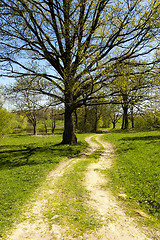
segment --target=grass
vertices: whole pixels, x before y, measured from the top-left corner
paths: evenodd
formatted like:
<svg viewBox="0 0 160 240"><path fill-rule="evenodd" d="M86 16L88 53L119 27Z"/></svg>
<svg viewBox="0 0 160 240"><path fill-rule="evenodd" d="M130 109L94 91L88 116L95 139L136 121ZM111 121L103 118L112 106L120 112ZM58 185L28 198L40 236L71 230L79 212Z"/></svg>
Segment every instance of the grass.
<svg viewBox="0 0 160 240"><path fill-rule="evenodd" d="M78 136L79 142L77 145L60 145L59 143L61 140L61 136L58 135L54 136L48 136L38 137L25 135L23 136L18 136L16 135L1 139L0 140L0 238L4 233L5 231L12 227L13 222L18 218L21 213L22 208L27 201L35 191L42 183L45 179L50 170L54 169L60 161L66 157L70 157L78 154L85 149L87 145L84 140L84 137L81 135Z"/></svg>
<svg viewBox="0 0 160 240"><path fill-rule="evenodd" d="M47 174L56 167L58 163L67 157L71 157L77 155L87 147L84 139L88 134L78 135L79 144L71 146L58 144L61 140L61 135L37 137L28 135L20 136L16 135L0 139L0 239L7 230L11 228L16 219L18 219L25 204L30 198L38 187L44 182ZM158 219L160 218L160 161L160 155L159 151L160 147L160 131L133 132L115 131L104 135L105 140L113 143L115 147L115 158L113 167L105 172L108 177L108 173L112 179L112 187L115 193L124 192L128 197L128 201L134 201L140 205L147 212ZM94 217L95 213L88 208L84 200L88 193L83 186L84 172L89 164L99 158L102 149L99 149L87 158L75 163L71 170L67 171L57 184L57 190L54 199L49 199L48 210L46 214L51 225L56 222L70 226L71 229L76 232L76 237L84 232L89 231L99 226L100 223L98 219ZM53 219L56 214L57 218Z"/></svg>
<svg viewBox="0 0 160 240"><path fill-rule="evenodd" d="M112 187L116 194L122 192L126 194L130 200L138 203L140 207L149 214L160 220L160 131L131 132L114 131L106 134L104 137L105 140L113 143L115 147L115 159L113 167L109 170L106 170L106 174L109 174L112 180Z"/></svg>

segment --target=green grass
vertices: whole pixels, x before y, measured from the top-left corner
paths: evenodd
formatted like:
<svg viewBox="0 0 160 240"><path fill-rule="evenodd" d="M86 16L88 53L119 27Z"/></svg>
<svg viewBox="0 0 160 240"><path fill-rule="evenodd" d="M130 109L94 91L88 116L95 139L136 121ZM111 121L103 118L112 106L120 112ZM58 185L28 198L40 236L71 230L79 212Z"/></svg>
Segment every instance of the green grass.
<svg viewBox="0 0 160 240"><path fill-rule="evenodd" d="M0 238L12 225L19 217L23 208L39 186L44 182L47 174L56 167L58 163L67 157L71 157L77 155L87 147L84 139L88 134L78 135L79 144L73 146L65 145L60 145L61 139L61 135L37 137L25 135L21 136L12 136L0 139ZM114 144L116 152L113 166L110 170L106 170L106 175L110 175L113 184L112 187L116 194L122 191L127 194L129 201L135 201L145 210L156 218L160 218L160 138L160 131L134 132L128 132L116 131L104 134L104 139ZM99 225L99 221L94 216L94 212L88 208L84 200L87 193L83 185L84 172L89 163L96 160L100 156L101 148L83 161L83 159L74 165L72 169L66 173L58 184L55 199L51 199L49 205L47 215L50 223L58 222L62 224L67 224L77 232L77 236L85 232L93 229ZM52 201L54 204L54 214L52 211ZM56 219L52 219L53 215L58 215Z"/></svg>
<svg viewBox="0 0 160 240"><path fill-rule="evenodd" d="M109 174L112 180L112 186L116 194L117 193L123 192L128 195L128 199L129 199L138 203L141 208L149 214L159 219L160 219L160 131L131 132L114 131L116 132L111 132L104 135L104 139L113 143L115 147L115 154L114 165L110 170L106 170L106 174L110 173Z"/></svg>
<svg viewBox="0 0 160 240"><path fill-rule="evenodd" d="M21 213L22 208L27 201L39 186L41 185L49 171L55 168L58 163L66 157L70 157L78 154L85 149L87 145L84 140L84 135L78 135L79 143L76 145L60 145L61 140L61 136L58 135L54 136L48 136L38 137L25 135L23 136L18 136L14 135L0 140L0 238L4 233L5 231L12 227L13 222L18 218Z"/></svg>

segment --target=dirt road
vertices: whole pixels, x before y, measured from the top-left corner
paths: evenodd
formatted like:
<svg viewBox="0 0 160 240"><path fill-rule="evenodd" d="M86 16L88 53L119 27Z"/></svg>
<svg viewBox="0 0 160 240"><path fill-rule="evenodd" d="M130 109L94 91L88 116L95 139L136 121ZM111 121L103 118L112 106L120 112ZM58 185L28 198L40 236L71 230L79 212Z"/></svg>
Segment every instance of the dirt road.
<svg viewBox="0 0 160 240"><path fill-rule="evenodd" d="M54 195L54 185L56 188L56 183L60 177L62 177L66 170L70 168L76 162L80 160L77 158L73 159L73 158L63 162L53 171L49 174L44 185L39 190L37 193L38 197L27 206L24 215L24 219L20 223L16 225L7 237L7 240L54 240L71 239L98 240L98 239L105 240L143 240L160 239L160 235L153 236L152 234L139 228L134 221L134 220L127 216L118 204L110 190L105 190L101 187L108 181L101 175L101 170L111 167L114 152L111 144L104 142L100 139L100 135L96 135L96 139L104 148L98 163L91 163L87 169L85 176L84 183L89 193L89 200L86 199L88 206L97 210L102 222L102 227L96 229L91 233L86 233L76 238L66 235L67 227L65 228L57 224L53 224L51 229L43 213L46 207L47 197ZM90 154L97 150L100 146L95 142L91 141L92 136L85 140L90 144L90 148L88 149L86 154ZM47 188L52 185L51 189Z"/></svg>

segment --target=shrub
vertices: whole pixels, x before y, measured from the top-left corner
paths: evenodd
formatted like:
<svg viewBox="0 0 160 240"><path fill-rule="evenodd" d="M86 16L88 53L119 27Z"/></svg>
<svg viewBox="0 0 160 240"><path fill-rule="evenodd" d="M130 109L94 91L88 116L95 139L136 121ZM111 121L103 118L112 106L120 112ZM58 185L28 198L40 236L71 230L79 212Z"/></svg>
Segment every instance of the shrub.
<svg viewBox="0 0 160 240"><path fill-rule="evenodd" d="M12 133L14 129L15 125L15 120L14 115L13 113L9 113L8 111L4 109L0 109L0 137L1 137L9 133Z"/></svg>

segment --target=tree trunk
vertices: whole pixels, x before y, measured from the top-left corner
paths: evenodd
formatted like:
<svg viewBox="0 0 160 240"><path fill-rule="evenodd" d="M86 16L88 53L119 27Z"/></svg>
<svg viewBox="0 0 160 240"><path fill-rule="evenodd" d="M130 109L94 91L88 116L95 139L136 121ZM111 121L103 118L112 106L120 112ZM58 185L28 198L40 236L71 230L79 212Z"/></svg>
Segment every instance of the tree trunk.
<svg viewBox="0 0 160 240"><path fill-rule="evenodd" d="M64 125L63 139L62 144L72 144L77 143L77 139L74 131L74 124L73 115L73 111L71 111L69 107L66 106L65 109Z"/></svg>
<svg viewBox="0 0 160 240"><path fill-rule="evenodd" d="M115 129L116 125L116 114L114 113L112 118L111 116L112 123L113 125L113 129Z"/></svg>
<svg viewBox="0 0 160 240"><path fill-rule="evenodd" d="M47 124L45 123L44 122L45 132L47 135Z"/></svg>
<svg viewBox="0 0 160 240"><path fill-rule="evenodd" d="M113 128L114 130L116 126L116 122L114 121L112 122L113 126Z"/></svg>
<svg viewBox="0 0 160 240"><path fill-rule="evenodd" d="M33 124L34 132L35 137L37 134L37 126L35 121Z"/></svg>
<svg viewBox="0 0 160 240"><path fill-rule="evenodd" d="M95 110L95 120L94 127L93 131L96 132L97 132L98 118L97 114L98 110L96 105Z"/></svg>
<svg viewBox="0 0 160 240"><path fill-rule="evenodd" d="M52 134L54 134L54 131L56 126L56 122L55 115L53 120L52 118Z"/></svg>
<svg viewBox="0 0 160 240"><path fill-rule="evenodd" d="M52 133L53 135L55 130L56 124L56 109L54 115L53 113L53 109L52 107L51 113L52 127L51 125L52 129L52 131L51 129Z"/></svg>
<svg viewBox="0 0 160 240"><path fill-rule="evenodd" d="M76 108L74 113L75 115L75 133L78 127L78 118Z"/></svg>
<svg viewBox="0 0 160 240"><path fill-rule="evenodd" d="M129 106L125 105L123 107L123 116L122 125L122 129L128 129L129 124L128 123L128 107Z"/></svg>
<svg viewBox="0 0 160 240"><path fill-rule="evenodd" d="M87 130L86 124L87 122L87 108L85 104L85 107L84 112L85 110L84 117L84 124L83 122L84 126L83 129L85 133Z"/></svg>
<svg viewBox="0 0 160 240"><path fill-rule="evenodd" d="M122 124L121 129L124 129L124 115L123 113L122 120Z"/></svg>
<svg viewBox="0 0 160 240"><path fill-rule="evenodd" d="M131 117L132 129L134 128L134 118L133 105L131 108Z"/></svg>

